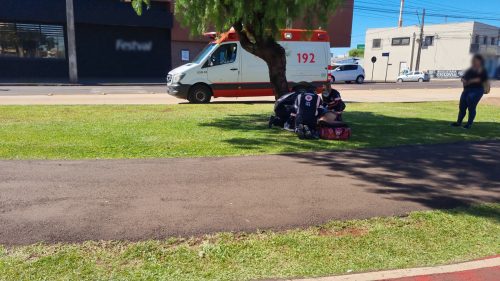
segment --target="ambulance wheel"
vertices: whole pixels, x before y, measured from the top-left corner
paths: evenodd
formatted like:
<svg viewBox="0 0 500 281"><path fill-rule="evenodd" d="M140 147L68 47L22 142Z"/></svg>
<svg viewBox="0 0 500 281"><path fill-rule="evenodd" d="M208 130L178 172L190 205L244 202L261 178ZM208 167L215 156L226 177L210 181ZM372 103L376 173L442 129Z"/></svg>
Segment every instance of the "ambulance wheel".
<svg viewBox="0 0 500 281"><path fill-rule="evenodd" d="M357 85L358 84L362 84L364 81L364 77L361 75L359 75L356 80Z"/></svg>
<svg viewBox="0 0 500 281"><path fill-rule="evenodd" d="M208 86L204 85L195 85L195 86L191 88L188 97L188 101L191 103L209 103L211 99L212 95L211 89Z"/></svg>

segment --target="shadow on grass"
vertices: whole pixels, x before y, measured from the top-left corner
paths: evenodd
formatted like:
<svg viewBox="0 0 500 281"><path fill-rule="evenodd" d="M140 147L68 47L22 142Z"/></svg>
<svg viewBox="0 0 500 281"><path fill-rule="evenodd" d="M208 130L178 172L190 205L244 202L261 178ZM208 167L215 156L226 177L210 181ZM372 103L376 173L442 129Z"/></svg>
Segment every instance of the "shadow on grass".
<svg viewBox="0 0 500 281"><path fill-rule="evenodd" d="M202 125L238 132L253 132L252 138L237 137L226 140L227 144L239 148L261 150L265 146L279 146L283 148L278 152L290 152L322 150L330 150L329 152L292 154L285 155L295 159L299 163L307 163L313 166L326 166L334 173L355 179L359 187L393 200L412 201L431 208L452 208L478 202L500 202L500 166L497 161L500 157L500 141L464 142L475 140L496 139L500 138L498 122L478 122L473 129L451 128L448 121L416 118L401 118L379 115L367 112L349 112L346 117L353 129L353 137L349 142L321 141L300 141L292 134L281 133L279 129L270 130L266 126L267 116L263 114L233 115ZM361 149L343 151L330 151L346 148L385 147L396 146L391 148ZM482 214L491 216L500 221L500 214ZM453 144L422 145L432 143L451 143Z"/></svg>

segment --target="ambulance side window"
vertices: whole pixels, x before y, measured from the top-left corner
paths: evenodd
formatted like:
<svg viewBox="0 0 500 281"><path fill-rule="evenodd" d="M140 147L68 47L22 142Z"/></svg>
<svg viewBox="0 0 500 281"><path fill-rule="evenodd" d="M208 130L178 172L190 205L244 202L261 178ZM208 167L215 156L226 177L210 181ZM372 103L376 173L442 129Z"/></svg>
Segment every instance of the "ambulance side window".
<svg viewBox="0 0 500 281"><path fill-rule="evenodd" d="M225 44L220 46L212 55L210 59L210 63L209 66L214 66L232 63L235 62L237 53L237 44L233 43L229 44Z"/></svg>

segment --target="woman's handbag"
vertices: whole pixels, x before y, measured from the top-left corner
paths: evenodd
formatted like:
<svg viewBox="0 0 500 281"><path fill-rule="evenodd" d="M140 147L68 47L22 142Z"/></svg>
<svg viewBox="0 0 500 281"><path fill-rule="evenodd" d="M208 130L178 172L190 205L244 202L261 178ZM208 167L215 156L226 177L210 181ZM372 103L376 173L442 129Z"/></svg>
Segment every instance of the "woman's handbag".
<svg viewBox="0 0 500 281"><path fill-rule="evenodd" d="M484 94L489 94L491 90L491 85L489 81L485 81L483 84L484 92Z"/></svg>

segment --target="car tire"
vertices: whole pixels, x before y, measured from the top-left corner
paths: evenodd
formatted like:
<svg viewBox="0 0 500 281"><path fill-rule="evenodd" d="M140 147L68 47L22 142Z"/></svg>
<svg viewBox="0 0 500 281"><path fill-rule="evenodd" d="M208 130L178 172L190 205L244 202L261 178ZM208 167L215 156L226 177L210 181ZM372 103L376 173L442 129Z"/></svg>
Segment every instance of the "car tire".
<svg viewBox="0 0 500 281"><path fill-rule="evenodd" d="M208 86L204 85L194 85L190 90L188 97L188 101L191 103L199 104L204 103L209 103L212 97L212 92L210 88Z"/></svg>
<svg viewBox="0 0 500 281"><path fill-rule="evenodd" d="M419 78L418 81L420 83L422 83L424 80L421 78Z"/></svg>
<svg viewBox="0 0 500 281"><path fill-rule="evenodd" d="M331 76L330 84L331 82L331 84L335 83L336 80L334 76Z"/></svg>
<svg viewBox="0 0 500 281"><path fill-rule="evenodd" d="M397 78L397 83L402 83L403 81L403 79L399 78L398 80Z"/></svg>
<svg viewBox="0 0 500 281"><path fill-rule="evenodd" d="M359 84L363 84L364 82L364 76L360 75L356 78L356 83Z"/></svg>

